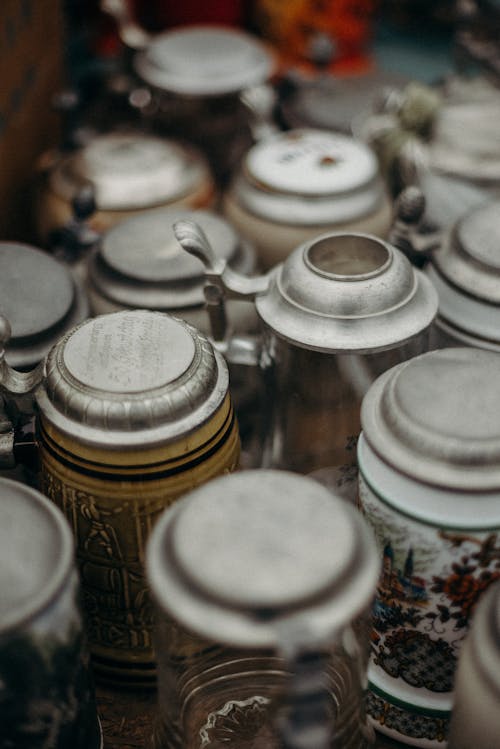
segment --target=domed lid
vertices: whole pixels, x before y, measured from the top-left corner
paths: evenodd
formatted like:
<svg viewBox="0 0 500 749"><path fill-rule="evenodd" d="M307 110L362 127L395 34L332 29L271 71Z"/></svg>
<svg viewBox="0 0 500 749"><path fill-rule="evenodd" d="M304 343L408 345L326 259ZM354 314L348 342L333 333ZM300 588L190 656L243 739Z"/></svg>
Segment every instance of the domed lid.
<svg viewBox="0 0 500 749"><path fill-rule="evenodd" d="M260 316L279 336L305 348L332 353L354 351L360 353L395 348L428 328L437 313L437 295L429 280L411 264L401 252L389 244L371 235L330 233L322 235L300 246L279 266L271 272L269 286L264 293L257 294L255 303Z"/></svg>
<svg viewBox="0 0 500 749"><path fill-rule="evenodd" d="M350 137L313 129L304 129L279 133L264 140L251 148L244 161L242 174L236 179L232 188L238 201L249 210L259 216L283 223L305 225L344 222L372 213L380 207L384 194L379 175L378 164L375 156L368 146Z"/></svg>
<svg viewBox="0 0 500 749"><path fill-rule="evenodd" d="M185 322L161 313L135 310L104 315L88 321L71 331L51 351L46 362L46 377L36 394L38 404L43 416L60 430L86 444L111 449L123 447L150 447L182 437L199 427L213 415L227 394L228 381L227 368L222 358L203 335Z"/></svg>
<svg viewBox="0 0 500 749"><path fill-rule="evenodd" d="M25 627L27 623L51 605L73 568L74 546L72 533L62 513L56 506L37 491L19 482L0 478L0 592L0 634L4 636L9 630Z"/></svg>
<svg viewBox="0 0 500 749"><path fill-rule="evenodd" d="M162 608L185 626L204 637L219 641L248 646L274 646L279 643L282 624L288 619L299 621L320 640L331 637L338 628L348 624L368 606L374 594L378 571L377 556L373 539L361 516L350 506L310 479L284 471L256 470L237 473L214 480L192 492L162 516L155 528L147 549L147 574L153 593Z"/></svg>
<svg viewBox="0 0 500 749"><path fill-rule="evenodd" d="M432 263L448 281L471 296L495 304L500 304L500 201L492 201L480 206L464 216L446 236L441 247L432 256Z"/></svg>
<svg viewBox="0 0 500 749"><path fill-rule="evenodd" d="M247 87L262 83L271 75L274 65L274 59L267 49L256 37L237 29L213 25L193 25L170 30L156 36L145 49L134 57L134 66L138 74L148 83L166 91L189 96L211 96L235 93Z"/></svg>
<svg viewBox="0 0 500 749"><path fill-rule="evenodd" d="M0 242L0 313L8 319L12 331L6 353L6 361L15 368L29 368L42 360L52 346L67 330L83 320L88 314L88 304L82 289L72 276L67 267L46 253L29 245L12 242Z"/></svg>
<svg viewBox="0 0 500 749"><path fill-rule="evenodd" d="M241 242L232 227L223 219L211 212L167 209L156 209L132 217L110 229L102 238L99 248L92 258L89 268L89 275L92 283L103 295L120 304L130 307L146 307L150 309L175 309L204 304L204 268L201 261L182 250L173 233L173 224L180 219L194 219L204 230L218 256L224 258L233 269L248 273L254 270L256 260L255 254L249 245Z"/></svg>
<svg viewBox="0 0 500 749"><path fill-rule="evenodd" d="M95 190L97 207L101 210L128 210L150 207L178 199L195 188L201 180L206 179L209 173L206 161L197 151L173 141L141 133L103 133L95 136L89 144L64 158L55 168L50 177L50 185L54 192L67 200L71 200L82 185L91 182Z"/></svg>
<svg viewBox="0 0 500 749"><path fill-rule="evenodd" d="M473 348L450 348L435 351L416 357L389 370L378 378L370 388L363 401L361 415L363 433L373 451L384 461L403 473L424 483L460 491L500 491L500 357L497 353Z"/></svg>

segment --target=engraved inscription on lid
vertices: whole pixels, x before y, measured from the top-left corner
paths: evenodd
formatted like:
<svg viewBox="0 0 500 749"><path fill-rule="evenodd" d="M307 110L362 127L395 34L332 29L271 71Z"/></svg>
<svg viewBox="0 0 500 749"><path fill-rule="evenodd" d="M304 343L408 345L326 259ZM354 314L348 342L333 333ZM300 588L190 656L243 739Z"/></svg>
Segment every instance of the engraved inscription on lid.
<svg viewBox="0 0 500 749"><path fill-rule="evenodd" d="M187 371L193 360L195 352L194 338L177 321L165 316L151 316L147 314L125 314L120 316L102 316L76 330L68 339L64 348L62 359L69 375L86 387L112 393L141 393L165 386L178 379Z"/></svg>
<svg viewBox="0 0 500 749"><path fill-rule="evenodd" d="M166 512L157 525L147 552L147 563L149 580L157 600L172 616L206 637L232 642L269 644L276 639L275 621L304 612L313 631L319 635L332 634L336 627L346 624L369 604L374 592L378 571L374 542L357 512L311 479L283 471L255 470L237 473L214 480L187 495L173 512Z"/></svg>
<svg viewBox="0 0 500 749"><path fill-rule="evenodd" d="M278 134L254 146L247 155L245 165L247 174L250 179L262 184L266 189L286 193L291 193L309 196L322 196L353 191L364 186L377 176L378 168L375 156L367 146L349 137L311 129L303 129Z"/></svg>
<svg viewBox="0 0 500 749"><path fill-rule="evenodd" d="M148 45L145 51L138 53L134 59L134 65L138 73L149 83L174 93L199 96L206 96L236 93L244 88L264 82L270 74L273 66L273 59L262 43L256 38L244 32L222 26L208 25L198 25L170 30L159 35Z"/></svg>
<svg viewBox="0 0 500 749"><path fill-rule="evenodd" d="M44 252L28 245L8 242L0 242L0 311L10 322L13 340L20 338L36 336L44 333L61 322L69 312L74 300L75 291L71 276L66 267Z"/></svg>
<svg viewBox="0 0 500 749"><path fill-rule="evenodd" d="M0 634L14 627L21 627L27 618L34 616L50 603L72 568L74 548L71 532L62 514L56 507L38 492L18 482L0 477Z"/></svg>
<svg viewBox="0 0 500 749"><path fill-rule="evenodd" d="M227 370L221 356L216 354L206 337L183 321L158 312L135 310L104 315L90 320L73 330L52 349L47 359L45 383L37 391L37 402L44 417L67 433L91 444L109 443L108 431L115 432L115 444L143 443L140 430L154 430L149 439L161 441L187 433L208 418L222 401L227 391Z"/></svg>
<svg viewBox="0 0 500 749"><path fill-rule="evenodd" d="M364 434L373 450L384 460L402 472L425 483L461 490L500 490L500 478L500 357L497 353L471 348L451 348L431 352L415 358L384 373L371 387L363 401L361 417Z"/></svg>
<svg viewBox="0 0 500 749"><path fill-rule="evenodd" d="M145 134L135 133L107 133L97 135L89 144L64 159L51 175L51 185L54 191L69 199L83 182L91 181L95 189L97 207L102 210L123 210L151 206L171 201L189 192L208 172L205 162L197 152L172 141Z"/></svg>
<svg viewBox="0 0 500 749"><path fill-rule="evenodd" d="M476 208L461 219L445 238L442 247L433 254L433 262L443 276L455 286L478 299L500 305L500 201L493 201Z"/></svg>
<svg viewBox="0 0 500 749"><path fill-rule="evenodd" d="M437 312L437 294L429 280L413 267L404 255L389 244L371 235L356 233L332 233L320 236L296 249L272 274L268 291L256 296L256 307L263 320L282 337L306 348L325 352L344 351L367 351L392 347L403 342L425 330L431 323Z"/></svg>

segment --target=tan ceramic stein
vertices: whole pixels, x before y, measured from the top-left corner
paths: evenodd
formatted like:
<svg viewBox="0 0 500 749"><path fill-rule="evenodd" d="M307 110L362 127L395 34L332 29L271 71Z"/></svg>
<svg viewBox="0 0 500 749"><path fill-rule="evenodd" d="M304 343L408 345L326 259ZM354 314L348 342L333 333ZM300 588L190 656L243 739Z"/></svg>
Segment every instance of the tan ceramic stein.
<svg viewBox="0 0 500 749"><path fill-rule="evenodd" d="M41 489L65 512L77 540L77 551L88 622L89 639L95 669L102 677L120 682L152 683L155 671L151 638L152 615L143 568L144 551L148 535L161 511L187 490L237 466L239 455L239 437L228 389L228 374L225 362L202 334L186 323L165 314L146 311L127 311L97 317L73 329L50 350L44 372L26 375L36 402L38 451L41 465ZM25 383L14 378L5 363L2 372L3 390L21 390Z"/></svg>

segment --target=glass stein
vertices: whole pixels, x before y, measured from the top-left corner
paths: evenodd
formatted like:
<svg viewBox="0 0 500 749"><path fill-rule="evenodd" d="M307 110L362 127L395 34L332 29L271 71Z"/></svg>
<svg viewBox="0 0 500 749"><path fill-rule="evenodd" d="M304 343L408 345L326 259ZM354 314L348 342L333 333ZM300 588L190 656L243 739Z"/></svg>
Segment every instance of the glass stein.
<svg viewBox="0 0 500 749"><path fill-rule="evenodd" d="M147 575L157 607L156 653L158 661L159 721L154 738L155 749L198 749L202 747L231 747L261 749L313 749L366 747L371 739L364 714L364 691L368 644L368 613L378 573L374 542L359 513L315 481L286 471L244 471L216 479L187 495L162 515L151 535L146 554Z"/></svg>
<svg viewBox="0 0 500 749"><path fill-rule="evenodd" d="M359 501L365 517L374 530L382 566L373 613L369 675L370 691L367 709L377 730L407 745L440 749L446 745L457 662L477 603L491 584L499 579L500 531L500 356L493 352L471 348L448 348L430 352L394 367L376 380L363 400L361 416L363 430L358 443Z"/></svg>
<svg viewBox="0 0 500 749"><path fill-rule="evenodd" d="M56 749L102 749L102 737L96 708L81 606L79 581L74 558L74 540L69 526L60 510L34 489L0 477L0 695L0 743L3 748Z"/></svg>
<svg viewBox="0 0 500 749"><path fill-rule="evenodd" d="M500 580L486 591L475 609L470 630L465 640L460 655L455 680L454 698L451 719L448 745L449 749L495 749L500 735L500 718L498 708L500 696Z"/></svg>
<svg viewBox="0 0 500 749"><path fill-rule="evenodd" d="M399 362L427 350L429 329L437 311L437 295L429 280L408 261L402 253L383 240L364 234L325 234L301 245L284 262L263 276L247 279L233 272L222 259L216 257L201 230L191 222L178 222L175 226L176 236L185 249L203 260L206 270L206 293L214 340L229 357L247 353L249 361L259 365L264 385L260 408L262 420L252 465L289 470L307 474L320 471L324 480L336 490L348 494L356 490L356 441L360 430L359 411L362 398L372 381L382 372ZM232 336L226 325L224 297L252 299L261 322L262 336L252 359L241 338Z"/></svg>
<svg viewBox="0 0 500 749"><path fill-rule="evenodd" d="M104 678L118 682L151 683L155 674L151 635L151 610L143 567L143 556L148 535L161 511L189 488L236 467L239 459L239 437L228 387L228 372L224 360L201 333L183 321L159 312L129 311L99 316L73 329L53 347L47 357L45 367L20 379L4 362L1 371L2 390L13 403L25 389L33 394L38 416L36 444L40 465L41 490L65 512L77 540L77 550L88 621L90 646L96 671ZM16 447L16 423L6 435Z"/></svg>

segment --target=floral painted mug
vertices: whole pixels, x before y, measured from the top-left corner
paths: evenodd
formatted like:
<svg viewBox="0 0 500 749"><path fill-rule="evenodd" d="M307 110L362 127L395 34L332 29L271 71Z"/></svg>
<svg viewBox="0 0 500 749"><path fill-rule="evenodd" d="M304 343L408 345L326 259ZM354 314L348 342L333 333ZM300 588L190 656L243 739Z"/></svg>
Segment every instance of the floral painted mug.
<svg viewBox="0 0 500 749"><path fill-rule="evenodd" d="M361 418L363 430L358 445L360 507L374 530L383 564L373 614L369 676L368 711L377 730L405 744L431 749L446 747L456 668L463 641L479 598L500 575L500 395L499 389L500 357L497 353L471 348L451 348L427 353L394 367L376 380L363 400Z"/></svg>

